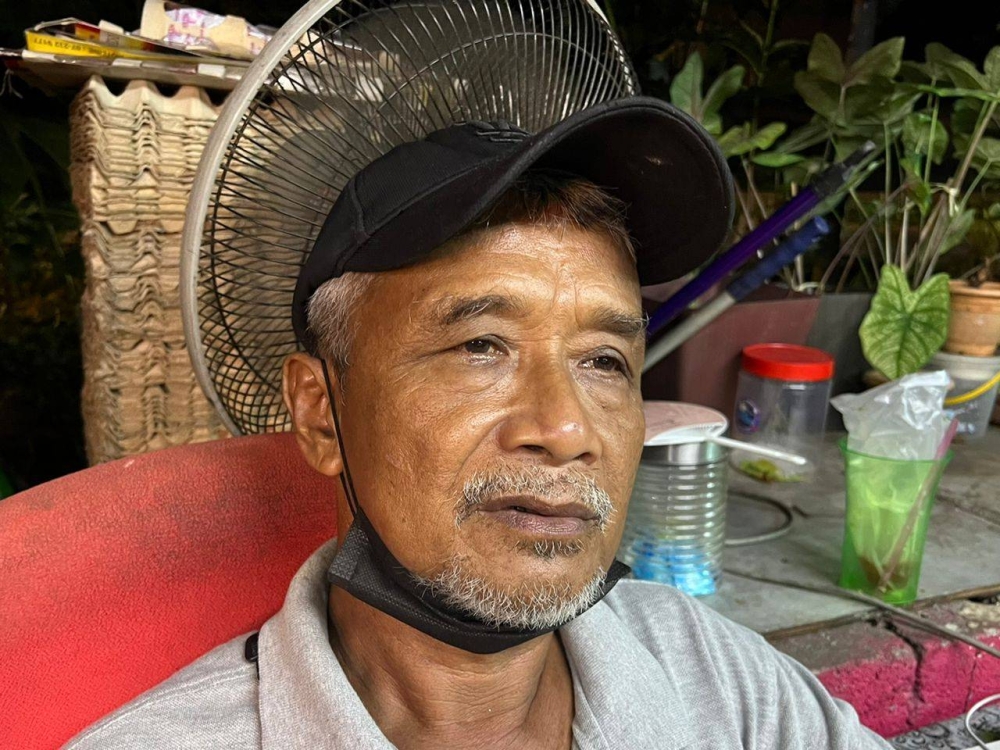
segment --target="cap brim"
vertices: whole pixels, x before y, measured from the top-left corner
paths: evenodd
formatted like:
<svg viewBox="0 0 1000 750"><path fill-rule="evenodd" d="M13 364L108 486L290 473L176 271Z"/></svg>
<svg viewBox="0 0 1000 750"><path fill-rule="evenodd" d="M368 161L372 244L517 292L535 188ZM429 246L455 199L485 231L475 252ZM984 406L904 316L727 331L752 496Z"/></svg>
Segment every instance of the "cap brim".
<svg viewBox="0 0 1000 750"><path fill-rule="evenodd" d="M532 163L559 168L579 175L612 192L627 204L627 225L635 243L640 282L646 286L678 278L701 265L718 250L730 231L735 205L732 175L714 139L690 116L662 101L638 97L609 102L571 117L542 134L532 150L539 155Z"/></svg>
<svg viewBox="0 0 1000 750"><path fill-rule="evenodd" d="M636 246L638 275L643 286L678 278L701 265L717 250L727 236L734 214L734 195L731 175L723 155L710 135L688 115L657 98L631 97L606 102L576 113L525 142L527 147L505 158L486 162L479 168L464 173L413 201L358 247L342 267L342 271L378 271L400 266L400 247L413 248L412 264L469 226L527 170L538 165L575 173L610 191L627 204L626 223ZM419 226L420 242L414 242L414 226Z"/></svg>

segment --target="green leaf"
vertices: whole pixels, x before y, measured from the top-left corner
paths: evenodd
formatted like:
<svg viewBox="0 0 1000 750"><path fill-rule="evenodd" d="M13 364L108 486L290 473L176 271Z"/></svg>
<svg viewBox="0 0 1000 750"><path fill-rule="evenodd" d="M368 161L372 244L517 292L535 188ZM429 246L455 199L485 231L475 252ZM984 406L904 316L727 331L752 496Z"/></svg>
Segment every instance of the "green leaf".
<svg viewBox="0 0 1000 750"><path fill-rule="evenodd" d="M876 113L881 116L883 122L891 124L898 124L913 111L914 106L920 98L920 93L904 88L895 87Z"/></svg>
<svg viewBox="0 0 1000 750"><path fill-rule="evenodd" d="M910 85L903 85L880 77L863 84L857 84L844 90L843 122L847 124L899 124L912 111L914 106L921 96L920 92Z"/></svg>
<svg viewBox="0 0 1000 750"><path fill-rule="evenodd" d="M807 70L819 78L839 85L843 82L845 75L845 67L840 48L833 39L824 33L820 32L815 35L807 59Z"/></svg>
<svg viewBox="0 0 1000 750"><path fill-rule="evenodd" d="M970 208L963 211L951 219L940 246L940 252L943 253L953 248L964 240L976 217L976 209Z"/></svg>
<svg viewBox="0 0 1000 750"><path fill-rule="evenodd" d="M822 171L828 166L827 162L817 156L811 158L807 158L801 162L787 168L784 173L784 178L786 182L802 185L809 184L814 176Z"/></svg>
<svg viewBox="0 0 1000 750"><path fill-rule="evenodd" d="M787 124L780 122L772 122L767 125L756 132L752 138L753 148L759 150L765 150L771 147L774 143L787 129Z"/></svg>
<svg viewBox="0 0 1000 750"><path fill-rule="evenodd" d="M671 103L700 121L701 117L703 70L703 62L700 54L696 51L689 56L682 69L674 78L670 86L670 99Z"/></svg>
<svg viewBox="0 0 1000 750"><path fill-rule="evenodd" d="M721 115L714 113L704 115L702 125L709 134L715 136L719 136L722 132L722 120Z"/></svg>
<svg viewBox="0 0 1000 750"><path fill-rule="evenodd" d="M905 148L909 153L918 154L930 157L935 164L940 164L946 153L949 140L948 132L941 121L924 112L913 112L908 115L904 121L902 135L902 141Z"/></svg>
<svg viewBox="0 0 1000 750"><path fill-rule="evenodd" d="M741 126L733 126L715 140L726 158L742 152L737 150L741 145L747 141L749 133L749 123L745 123Z"/></svg>
<svg viewBox="0 0 1000 750"><path fill-rule="evenodd" d="M904 60L900 66L898 77L902 82L927 85L935 80L934 73L932 66L924 63L918 63L914 61Z"/></svg>
<svg viewBox="0 0 1000 750"><path fill-rule="evenodd" d="M915 92L922 93L930 93L943 98L962 98L975 99L979 101L988 103L993 102L1000 102L1000 94L987 91L967 88L945 87L936 86L938 87L925 86L918 84L913 84L912 87Z"/></svg>
<svg viewBox="0 0 1000 750"><path fill-rule="evenodd" d="M925 51L927 62L938 78L948 78L958 87L981 91L989 90L986 77L978 71L972 62L939 43L931 43L926 46Z"/></svg>
<svg viewBox="0 0 1000 750"><path fill-rule="evenodd" d="M749 122L739 126L734 126L717 139L718 144L726 157L742 155L755 150L767 150L783 134L787 126L779 122L771 123L755 132L752 130L752 126Z"/></svg>
<svg viewBox="0 0 1000 750"><path fill-rule="evenodd" d="M948 278L947 274L937 274L914 291L910 289L904 272L898 266L886 265L882 271L877 290L868 313L863 320L859 331L864 355L871 365L893 380L921 369L941 347L946 340L949 317L949 299Z"/></svg>
<svg viewBox="0 0 1000 750"><path fill-rule="evenodd" d="M849 67L844 78L844 84L848 86L868 82L877 77L892 78L899 72L902 59L902 55L905 39L901 37L896 37L876 45L868 50Z"/></svg>
<svg viewBox="0 0 1000 750"><path fill-rule="evenodd" d="M794 75L794 86L805 102L812 110L827 120L834 120L838 112L840 100L840 86L824 79L811 72L799 71Z"/></svg>
<svg viewBox="0 0 1000 750"><path fill-rule="evenodd" d="M828 137L828 129L825 123L815 118L813 120L791 132L776 149L783 153L797 153L825 141Z"/></svg>
<svg viewBox="0 0 1000 750"><path fill-rule="evenodd" d="M926 217L930 209L933 192L929 184L919 179L914 184L910 191L913 199L922 217Z"/></svg>
<svg viewBox="0 0 1000 750"><path fill-rule="evenodd" d="M982 137L979 141L972 159L971 164L978 172L985 173L985 177L996 178L1000 173L1000 139L989 137ZM957 156L964 156L970 145L971 138L963 134L957 134L954 138L955 148Z"/></svg>
<svg viewBox="0 0 1000 750"><path fill-rule="evenodd" d="M704 99L703 108L706 120L709 116L717 114L724 103L726 101L739 91L742 86L745 75L745 68L740 65L736 65L722 73L711 85Z"/></svg>
<svg viewBox="0 0 1000 750"><path fill-rule="evenodd" d="M951 118L951 125L953 133L958 133L971 134L975 129L979 119L980 114L984 105L981 101L973 99L960 99L954 103Z"/></svg>
<svg viewBox="0 0 1000 750"><path fill-rule="evenodd" d="M912 182L915 181L920 181L920 176L922 165L922 160L919 154L913 153L909 153L898 160L898 165L903 169L907 179Z"/></svg>
<svg viewBox="0 0 1000 750"><path fill-rule="evenodd" d="M884 78L875 83L862 84L851 87L845 91L843 111L845 123L872 124L879 124L892 119L899 119L899 112L893 112L894 92L892 85Z"/></svg>
<svg viewBox="0 0 1000 750"><path fill-rule="evenodd" d="M784 168L804 161L806 157L796 154L789 154L777 152L766 152L754 155L751 159L753 163L761 166L778 169Z"/></svg>
<svg viewBox="0 0 1000 750"><path fill-rule="evenodd" d="M799 48L809 46L809 43L803 40L797 39L785 39L774 42L771 48L772 52L771 58L773 58L775 52L781 52L786 50L791 51L799 49Z"/></svg>
<svg viewBox="0 0 1000 750"><path fill-rule="evenodd" d="M841 161L845 159L864 144L867 140L873 140L871 136L867 134L862 133L857 135L839 136L833 140L835 161Z"/></svg>
<svg viewBox="0 0 1000 750"><path fill-rule="evenodd" d="M995 93L1000 93L1000 46L996 46L991 49L987 55L984 64L985 76L987 84L990 90Z"/></svg>
<svg viewBox="0 0 1000 750"><path fill-rule="evenodd" d="M977 145L976 152L976 157L985 161L988 160L996 163L1000 163L1000 139L989 137L982 137Z"/></svg>

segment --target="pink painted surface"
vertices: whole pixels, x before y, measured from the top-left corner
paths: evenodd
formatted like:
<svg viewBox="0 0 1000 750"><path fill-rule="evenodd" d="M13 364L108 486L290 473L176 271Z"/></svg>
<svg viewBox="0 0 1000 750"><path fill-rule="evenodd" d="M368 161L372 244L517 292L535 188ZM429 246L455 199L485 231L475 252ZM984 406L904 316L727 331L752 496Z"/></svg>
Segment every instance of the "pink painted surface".
<svg viewBox="0 0 1000 750"><path fill-rule="evenodd" d="M864 623L855 623L820 632L774 641L774 645L809 667L832 694L850 703L857 711L861 722L884 737L891 737L961 715L980 698L1000 692L1000 660L965 644L914 629L898 623L889 629ZM985 605L959 601L926 608L920 612L940 624L949 625L1000 649L1000 605Z"/></svg>
<svg viewBox="0 0 1000 750"><path fill-rule="evenodd" d="M834 696L844 699L855 708L863 724L885 737L891 737L915 728L909 724L909 707L916 671L916 660L901 659L897 661L860 661L818 674L820 680Z"/></svg>

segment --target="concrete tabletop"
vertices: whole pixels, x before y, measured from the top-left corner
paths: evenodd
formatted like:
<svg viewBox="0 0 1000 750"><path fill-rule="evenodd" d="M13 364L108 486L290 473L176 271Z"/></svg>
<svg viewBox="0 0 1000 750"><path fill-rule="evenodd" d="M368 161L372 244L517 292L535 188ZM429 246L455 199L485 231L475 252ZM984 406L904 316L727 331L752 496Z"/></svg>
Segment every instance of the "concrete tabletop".
<svg viewBox="0 0 1000 750"><path fill-rule="evenodd" d="M798 484L760 483L731 469L727 536L731 541L775 529L785 521L783 512L765 500L775 501L791 511L794 519L790 532L774 540L743 546L727 546L724 553L724 573L718 592L701 600L731 619L764 634L818 629L872 608L866 604L751 579L738 574L829 588L837 584L843 536L845 505L844 463L836 444L841 435L830 435L816 476L811 482ZM1000 429L992 428L980 441L954 444L955 457L945 472L931 517L919 587L918 602L1000 592Z"/></svg>
<svg viewBox="0 0 1000 750"><path fill-rule="evenodd" d="M830 435L815 480L800 484L762 484L731 470L727 531L728 544L773 531L785 523L788 511L794 519L788 533L768 541L724 548L724 570L718 593L701 600L731 619L764 634L771 643L812 670L832 694L853 704L862 722L885 737L900 737L900 747L966 747L958 745L927 744L927 732L936 737L943 731L936 723L959 716L979 699L1000 692L1000 659L939 634L930 633L868 604L773 583L778 581L836 592L844 528L845 486L842 457L836 443L842 435ZM950 631L968 634L997 649L1000 643L1000 429L992 429L980 441L954 444L955 457L944 474L930 521L917 599L908 609Z"/></svg>

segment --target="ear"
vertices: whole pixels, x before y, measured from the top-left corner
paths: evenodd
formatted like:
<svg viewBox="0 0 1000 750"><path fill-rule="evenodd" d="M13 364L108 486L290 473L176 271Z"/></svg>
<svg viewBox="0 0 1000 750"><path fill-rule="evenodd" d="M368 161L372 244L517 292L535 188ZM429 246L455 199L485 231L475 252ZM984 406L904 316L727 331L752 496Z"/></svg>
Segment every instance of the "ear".
<svg viewBox="0 0 1000 750"><path fill-rule="evenodd" d="M307 461L314 469L328 476L335 476L341 473L343 465L321 360L302 353L294 353L286 359L283 366L283 397L286 408L291 416L299 447ZM339 389L339 383L331 370L331 384L335 397Z"/></svg>

